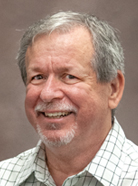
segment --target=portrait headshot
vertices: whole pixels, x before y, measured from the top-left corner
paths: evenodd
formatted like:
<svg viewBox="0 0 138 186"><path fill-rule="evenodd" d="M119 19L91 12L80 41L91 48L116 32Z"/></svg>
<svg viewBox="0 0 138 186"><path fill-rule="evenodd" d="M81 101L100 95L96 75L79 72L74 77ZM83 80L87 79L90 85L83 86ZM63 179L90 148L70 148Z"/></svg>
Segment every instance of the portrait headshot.
<svg viewBox="0 0 138 186"><path fill-rule="evenodd" d="M138 126L138 116L137 112L138 106L138 94L137 77L138 67L137 62L138 38L137 33L138 23L138 2L135 0L132 2L123 0L114 2L107 0L102 1L80 0L63 1L63 0L54 1L43 0L37 1L25 0L15 1L8 2L6 1L1 2L1 46L0 54L1 62L1 84L0 97L1 107L0 146L1 150L0 157L0 186L111 186L138 186L138 140L137 136Z"/></svg>

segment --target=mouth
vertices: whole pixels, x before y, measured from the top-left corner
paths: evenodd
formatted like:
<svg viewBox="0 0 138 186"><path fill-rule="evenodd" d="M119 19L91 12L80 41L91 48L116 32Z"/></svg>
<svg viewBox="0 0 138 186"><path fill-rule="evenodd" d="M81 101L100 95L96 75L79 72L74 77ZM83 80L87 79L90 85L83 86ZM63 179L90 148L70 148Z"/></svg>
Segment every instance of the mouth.
<svg viewBox="0 0 138 186"><path fill-rule="evenodd" d="M56 112L52 113L42 112L43 115L48 118L56 118L54 119L59 118L65 117L71 114L73 112Z"/></svg>

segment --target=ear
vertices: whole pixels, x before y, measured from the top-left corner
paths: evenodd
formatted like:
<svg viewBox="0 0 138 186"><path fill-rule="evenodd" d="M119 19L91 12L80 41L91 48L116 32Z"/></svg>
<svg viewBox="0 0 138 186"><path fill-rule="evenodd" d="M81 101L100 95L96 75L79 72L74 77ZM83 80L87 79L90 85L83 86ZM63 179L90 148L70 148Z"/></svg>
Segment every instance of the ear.
<svg viewBox="0 0 138 186"><path fill-rule="evenodd" d="M115 109L118 105L122 97L124 88L125 80L124 81L124 76L121 71L118 71L117 77L110 82L110 88L111 92L110 90L109 101L109 108L111 109Z"/></svg>

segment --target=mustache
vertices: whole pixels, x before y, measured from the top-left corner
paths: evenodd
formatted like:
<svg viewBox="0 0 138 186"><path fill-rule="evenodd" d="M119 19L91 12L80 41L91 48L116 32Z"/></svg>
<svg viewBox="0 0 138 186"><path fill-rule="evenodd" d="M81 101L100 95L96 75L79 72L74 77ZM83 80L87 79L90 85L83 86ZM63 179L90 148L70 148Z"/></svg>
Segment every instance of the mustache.
<svg viewBox="0 0 138 186"><path fill-rule="evenodd" d="M47 110L51 110L62 111L75 112L75 113L77 112L77 108L71 104L63 102L50 103L46 103L43 102L39 103L38 103L35 108L35 112L43 112Z"/></svg>

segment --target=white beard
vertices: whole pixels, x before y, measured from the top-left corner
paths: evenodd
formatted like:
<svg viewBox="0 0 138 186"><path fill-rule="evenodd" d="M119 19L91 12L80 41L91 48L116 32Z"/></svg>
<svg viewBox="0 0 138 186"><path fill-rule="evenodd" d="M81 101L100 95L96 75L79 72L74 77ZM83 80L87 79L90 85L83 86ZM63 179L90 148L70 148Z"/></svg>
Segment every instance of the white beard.
<svg viewBox="0 0 138 186"><path fill-rule="evenodd" d="M75 130L77 127L77 123L68 130L65 135L58 138L54 137L49 139L48 137L43 134L43 130L39 125L37 122L37 131L41 139L46 146L61 147L59 146L66 145L71 142L75 135ZM64 111L77 113L77 109L71 104L65 102L61 102L47 103L42 102L38 104L37 105L35 108L36 115L38 112L42 112L48 109L51 110L53 110ZM55 123L50 123L48 126L50 130L58 130L58 125L54 124Z"/></svg>
<svg viewBox="0 0 138 186"><path fill-rule="evenodd" d="M71 142L75 135L75 130L77 127L76 125L71 128L73 129L71 129L67 132L66 133L66 134L58 139L57 138L49 139L44 135L42 130L38 124L37 126L37 131L40 137L40 138L45 145L51 147L59 147L65 145L66 145ZM54 124L51 124L51 129L52 127L55 131L56 128Z"/></svg>

